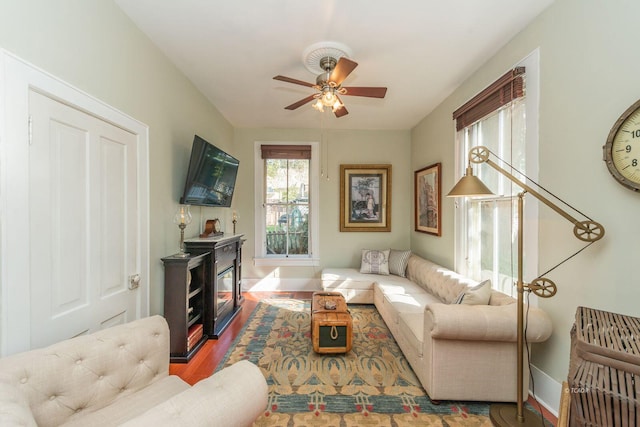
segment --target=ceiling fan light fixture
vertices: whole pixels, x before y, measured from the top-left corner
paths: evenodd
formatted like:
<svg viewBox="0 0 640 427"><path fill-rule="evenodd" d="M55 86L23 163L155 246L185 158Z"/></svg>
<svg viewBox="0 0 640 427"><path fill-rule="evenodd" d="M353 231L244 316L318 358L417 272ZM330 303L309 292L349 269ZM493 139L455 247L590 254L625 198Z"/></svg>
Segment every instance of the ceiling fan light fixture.
<svg viewBox="0 0 640 427"><path fill-rule="evenodd" d="M326 97L320 97L313 103L311 105L314 109L320 112L324 112L324 107L330 107L334 113L345 106L337 97L334 97L334 101L331 103L327 102Z"/></svg>
<svg viewBox="0 0 640 427"><path fill-rule="evenodd" d="M336 102L339 102L334 92L334 89L329 87L325 87L327 88L323 88L323 92L321 97L320 98L322 104L327 107L333 107Z"/></svg>
<svg viewBox="0 0 640 427"><path fill-rule="evenodd" d="M312 105L313 108L320 112L324 112L324 107L322 102L320 98L318 98Z"/></svg>

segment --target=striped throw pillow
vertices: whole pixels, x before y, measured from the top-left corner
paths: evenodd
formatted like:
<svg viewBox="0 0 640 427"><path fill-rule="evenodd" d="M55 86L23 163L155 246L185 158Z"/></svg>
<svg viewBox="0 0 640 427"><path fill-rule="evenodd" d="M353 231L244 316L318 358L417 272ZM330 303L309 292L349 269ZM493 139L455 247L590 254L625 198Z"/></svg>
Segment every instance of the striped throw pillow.
<svg viewBox="0 0 640 427"><path fill-rule="evenodd" d="M409 258L411 254L411 250L403 250L405 251L391 249L389 255L389 270L390 274L397 275L401 277L406 277L406 270Z"/></svg>

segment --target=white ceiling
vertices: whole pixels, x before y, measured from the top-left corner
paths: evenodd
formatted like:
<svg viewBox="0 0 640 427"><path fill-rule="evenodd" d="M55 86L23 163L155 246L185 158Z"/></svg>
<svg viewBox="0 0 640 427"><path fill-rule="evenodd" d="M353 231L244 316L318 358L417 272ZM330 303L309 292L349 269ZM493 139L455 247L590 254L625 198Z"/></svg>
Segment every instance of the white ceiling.
<svg viewBox="0 0 640 427"><path fill-rule="evenodd" d="M235 127L359 129L410 129L429 113L461 83L549 5L552 0L336 0L114 0L122 9L177 66ZM303 52L308 46L323 41L339 42L349 47L358 66L344 82L344 86L385 86L389 88L385 99L348 96L341 97L350 114L338 119L329 111L320 113L307 104L294 111L284 110L286 106L314 93L311 88L273 80L278 74L315 84L315 75L306 69L303 62Z"/></svg>

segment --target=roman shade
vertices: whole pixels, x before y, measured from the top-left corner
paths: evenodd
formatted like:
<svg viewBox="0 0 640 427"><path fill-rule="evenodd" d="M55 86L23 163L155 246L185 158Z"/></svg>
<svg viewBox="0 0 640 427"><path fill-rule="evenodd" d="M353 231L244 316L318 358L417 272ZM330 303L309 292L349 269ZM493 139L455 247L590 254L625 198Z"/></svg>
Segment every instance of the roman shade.
<svg viewBox="0 0 640 427"><path fill-rule="evenodd" d="M311 145L261 145L261 153L262 159L311 159Z"/></svg>
<svg viewBox="0 0 640 427"><path fill-rule="evenodd" d="M456 122L456 130L459 131L469 126L489 114L508 104L512 101L523 96L524 96L524 83L525 67L516 67L505 74L489 86L459 108L453 112L453 118Z"/></svg>

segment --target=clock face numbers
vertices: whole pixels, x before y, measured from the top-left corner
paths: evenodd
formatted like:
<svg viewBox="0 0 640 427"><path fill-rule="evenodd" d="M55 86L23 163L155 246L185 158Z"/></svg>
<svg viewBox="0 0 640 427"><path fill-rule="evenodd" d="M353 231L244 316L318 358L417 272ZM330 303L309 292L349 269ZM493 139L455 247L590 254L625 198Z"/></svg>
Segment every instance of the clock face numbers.
<svg viewBox="0 0 640 427"><path fill-rule="evenodd" d="M640 183L640 110L638 110L628 118L620 128L614 139L612 146L612 160L617 170L626 178L633 182Z"/></svg>
<svg viewBox="0 0 640 427"><path fill-rule="evenodd" d="M616 180L626 187L635 191L640 191L640 100L627 110L614 125L610 133L604 148L604 158L610 172Z"/></svg>

